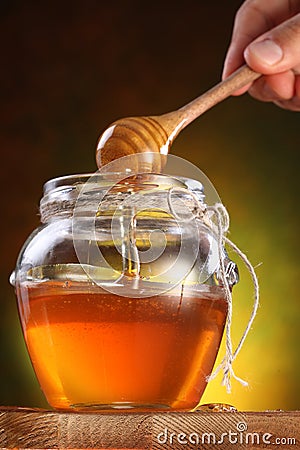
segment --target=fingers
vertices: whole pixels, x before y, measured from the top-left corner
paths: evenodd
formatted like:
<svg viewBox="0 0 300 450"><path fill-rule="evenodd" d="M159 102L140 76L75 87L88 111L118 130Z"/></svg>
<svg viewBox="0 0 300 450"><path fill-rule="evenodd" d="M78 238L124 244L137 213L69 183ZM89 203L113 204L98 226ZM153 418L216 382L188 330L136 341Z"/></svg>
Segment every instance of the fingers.
<svg viewBox="0 0 300 450"><path fill-rule="evenodd" d="M248 65L255 70L266 75L259 84L255 82L248 92L254 97L264 101L272 101L280 107L296 111L300 111L299 81L300 75L300 14L298 14L258 38L247 47L244 53L245 59Z"/></svg>
<svg viewBox="0 0 300 450"><path fill-rule="evenodd" d="M291 71L287 71L282 73L273 75L269 75L262 77L254 83L249 89L249 94L253 97L261 101L274 103L282 108L300 112L300 76Z"/></svg>
<svg viewBox="0 0 300 450"><path fill-rule="evenodd" d="M237 13L235 20L231 43L228 50L224 65L223 78L225 78L244 63L244 50L251 42L266 32L293 16L300 11L300 0L267 0L263 2L262 0L246 0Z"/></svg>
<svg viewBox="0 0 300 450"><path fill-rule="evenodd" d="M272 101L280 99L285 100L289 100L294 96L294 92L295 74L291 71L287 71L280 74L270 75L267 77L262 77L255 83L250 87L249 92L254 98L264 101Z"/></svg>
<svg viewBox="0 0 300 450"><path fill-rule="evenodd" d="M277 74L294 68L296 69L300 69L300 13L299 13L266 33L265 33L251 43L245 50L244 55L247 64L256 71L265 74Z"/></svg>
<svg viewBox="0 0 300 450"><path fill-rule="evenodd" d="M256 0L246 0L240 9L236 17L231 43L224 64L223 79L245 62L254 70L265 75L258 80L235 93L236 96L248 91L253 97L262 101L273 102L280 107L300 112L300 0L274 0L270 1Z"/></svg>
<svg viewBox="0 0 300 450"><path fill-rule="evenodd" d="M300 103L299 98L296 98L289 101L275 101L274 103L278 106L284 109L286 109L292 111L299 112L300 110Z"/></svg>

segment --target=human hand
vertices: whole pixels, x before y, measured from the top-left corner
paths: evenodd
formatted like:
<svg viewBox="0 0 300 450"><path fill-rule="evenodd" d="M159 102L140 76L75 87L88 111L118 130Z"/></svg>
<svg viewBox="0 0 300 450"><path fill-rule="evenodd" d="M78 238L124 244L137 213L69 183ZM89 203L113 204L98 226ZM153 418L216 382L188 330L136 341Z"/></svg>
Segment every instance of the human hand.
<svg viewBox="0 0 300 450"><path fill-rule="evenodd" d="M295 111L300 111L300 0L246 0L236 14L231 43L228 50L224 65L223 80L246 61L249 67L264 75L253 83L235 92L236 96L248 91L255 98L262 101L272 102L283 108Z"/></svg>

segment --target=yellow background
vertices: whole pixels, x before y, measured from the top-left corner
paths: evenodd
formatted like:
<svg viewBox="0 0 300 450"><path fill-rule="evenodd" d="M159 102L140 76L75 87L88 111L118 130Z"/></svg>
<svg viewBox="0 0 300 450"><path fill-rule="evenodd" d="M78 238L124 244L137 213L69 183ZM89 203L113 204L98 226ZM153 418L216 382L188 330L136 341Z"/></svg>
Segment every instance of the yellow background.
<svg viewBox="0 0 300 450"><path fill-rule="evenodd" d="M21 246L29 234L38 224L38 204L44 181L57 176L96 170L94 150L99 133L114 120L121 117L164 113L183 105L220 80L223 61L229 41L235 11L241 2L236 0L202 2L198 0L141 2L136 0L103 2L78 0L57 3L47 0L29 7L26 2L2 2L0 7L1 59L1 81L2 94L0 130L1 144L1 252L0 275L1 303L0 326L1 362L0 375L0 404L35 406L47 406L30 365L21 334L13 290L7 282ZM245 251L257 270L261 289L261 305L252 330L234 366L237 375L248 380L250 388L244 388L234 381L232 394L228 395L220 383L220 376L209 385L201 402L228 402L244 410L285 409L299 409L299 274L299 114L282 110L272 104L263 104L245 95L239 98L232 98L211 110L187 128L178 138L173 146L173 153L187 159L199 167L213 182L231 216L231 238ZM253 296L249 277L239 262L242 279L234 291L233 341L237 343L250 314Z"/></svg>

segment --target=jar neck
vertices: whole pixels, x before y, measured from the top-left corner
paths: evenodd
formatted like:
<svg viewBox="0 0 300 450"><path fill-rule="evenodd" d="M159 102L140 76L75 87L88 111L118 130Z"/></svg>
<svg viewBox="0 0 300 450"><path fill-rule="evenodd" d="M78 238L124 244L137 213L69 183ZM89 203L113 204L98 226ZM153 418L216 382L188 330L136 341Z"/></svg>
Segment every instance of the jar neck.
<svg viewBox="0 0 300 450"><path fill-rule="evenodd" d="M46 223L54 220L73 217L75 207L76 214L83 217L93 215L97 212L101 211L107 215L115 213L116 209L129 204L133 207L162 210L165 205L168 193L172 188L175 193L177 187L181 192L176 194L176 199L184 202L187 207L190 202L190 208L193 209L193 201L188 194L192 191L203 204L205 198L202 184L198 181L186 178L157 174L146 173L132 176L118 173L109 173L99 174L90 174L74 175L54 179L47 182L44 186L44 195L40 203L41 222Z"/></svg>

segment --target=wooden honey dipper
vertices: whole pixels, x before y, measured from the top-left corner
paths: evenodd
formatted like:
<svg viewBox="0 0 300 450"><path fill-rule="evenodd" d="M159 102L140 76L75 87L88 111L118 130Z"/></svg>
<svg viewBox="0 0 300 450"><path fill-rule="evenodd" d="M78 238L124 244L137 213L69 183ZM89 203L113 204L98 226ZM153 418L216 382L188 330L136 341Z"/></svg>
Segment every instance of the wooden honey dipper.
<svg viewBox="0 0 300 450"><path fill-rule="evenodd" d="M137 158L134 169L143 172L153 172L160 173L165 164L168 152L173 141L182 130L193 121L205 112L229 96L234 92L252 82L262 75L251 70L248 66L244 65L236 71L229 77L186 105L177 110L158 116L148 116L123 118L112 123L103 133L98 140L96 152L96 161L99 168L115 160L124 156L141 153L145 156ZM134 155L132 160L134 163Z"/></svg>

